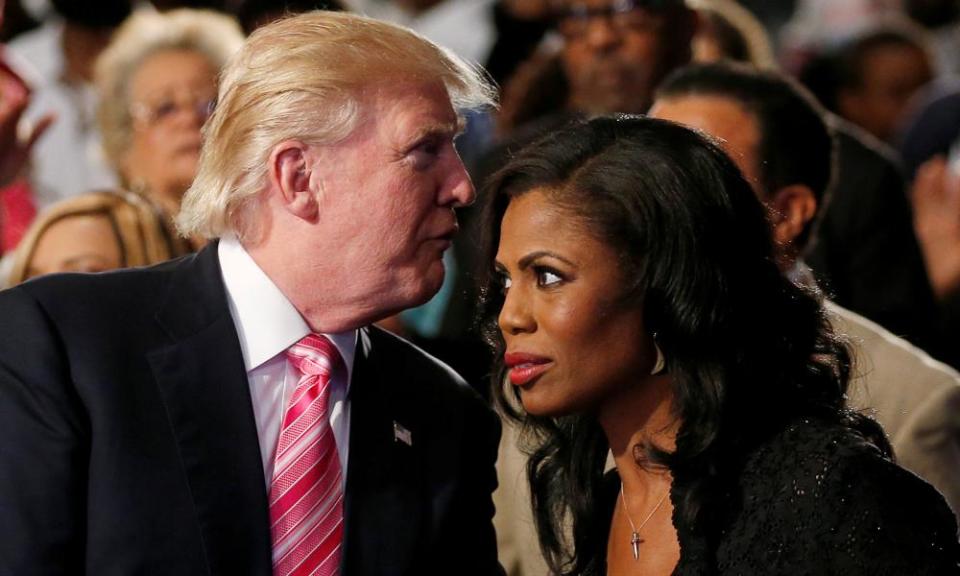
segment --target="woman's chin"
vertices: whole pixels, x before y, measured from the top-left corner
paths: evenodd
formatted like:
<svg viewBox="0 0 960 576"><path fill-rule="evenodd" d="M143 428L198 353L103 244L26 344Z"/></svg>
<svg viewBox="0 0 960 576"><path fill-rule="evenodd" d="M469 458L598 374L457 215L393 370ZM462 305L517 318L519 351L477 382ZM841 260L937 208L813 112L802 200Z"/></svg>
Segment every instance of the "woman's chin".
<svg viewBox="0 0 960 576"><path fill-rule="evenodd" d="M538 417L558 417L570 414L575 409L565 404L552 401L539 391L535 391L531 388L521 388L520 395L520 400L524 410L528 414Z"/></svg>

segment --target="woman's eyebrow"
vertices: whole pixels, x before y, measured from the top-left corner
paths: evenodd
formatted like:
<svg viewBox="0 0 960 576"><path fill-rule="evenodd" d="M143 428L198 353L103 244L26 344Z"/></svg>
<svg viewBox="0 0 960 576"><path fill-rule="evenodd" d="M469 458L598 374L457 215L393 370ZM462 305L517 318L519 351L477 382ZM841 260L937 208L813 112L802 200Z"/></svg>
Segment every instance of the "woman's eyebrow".
<svg viewBox="0 0 960 576"><path fill-rule="evenodd" d="M575 263L568 259L556 253L546 250L540 250L528 254L521 259L518 264L521 270L525 269L530 266L531 263L542 257L550 257L561 261L571 266L575 266Z"/></svg>

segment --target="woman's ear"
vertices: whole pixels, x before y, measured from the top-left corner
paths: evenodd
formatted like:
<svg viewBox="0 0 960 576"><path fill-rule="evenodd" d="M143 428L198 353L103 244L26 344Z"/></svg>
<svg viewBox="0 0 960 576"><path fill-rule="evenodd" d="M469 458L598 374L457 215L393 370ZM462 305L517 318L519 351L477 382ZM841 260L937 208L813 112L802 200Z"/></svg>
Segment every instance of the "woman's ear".
<svg viewBox="0 0 960 576"><path fill-rule="evenodd" d="M309 148L304 144L297 141L285 141L274 147L269 160L269 177L272 190L277 194L277 198L287 211L299 218L311 221L315 220L318 214L318 203L316 195L311 187L310 178Z"/></svg>
<svg viewBox="0 0 960 576"><path fill-rule="evenodd" d="M771 198L768 204L773 214L774 240L781 245L789 246L799 237L817 213L817 201L811 189L805 185L795 184L779 189Z"/></svg>

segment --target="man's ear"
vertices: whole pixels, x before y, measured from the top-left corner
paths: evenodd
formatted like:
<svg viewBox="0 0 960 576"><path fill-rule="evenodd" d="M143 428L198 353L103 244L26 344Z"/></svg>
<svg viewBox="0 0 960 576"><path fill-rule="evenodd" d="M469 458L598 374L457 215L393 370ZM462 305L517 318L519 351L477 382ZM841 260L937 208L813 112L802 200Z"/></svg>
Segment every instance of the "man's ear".
<svg viewBox="0 0 960 576"><path fill-rule="evenodd" d="M294 216L311 221L316 219L318 212L318 200L310 185L310 175L309 150L306 145L298 141L284 141L274 147L269 159L269 175L271 187L276 193L279 201Z"/></svg>
<svg viewBox="0 0 960 576"><path fill-rule="evenodd" d="M772 197L768 203L773 215L774 238L777 243L783 245L789 245L801 234L817 213L817 201L815 195L809 187L801 184L795 184L779 189Z"/></svg>

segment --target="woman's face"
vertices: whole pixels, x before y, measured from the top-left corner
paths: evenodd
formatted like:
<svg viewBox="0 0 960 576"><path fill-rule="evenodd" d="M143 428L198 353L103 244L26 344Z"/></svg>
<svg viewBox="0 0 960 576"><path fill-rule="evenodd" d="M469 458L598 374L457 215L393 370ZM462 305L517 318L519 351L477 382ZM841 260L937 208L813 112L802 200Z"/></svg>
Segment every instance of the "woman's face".
<svg viewBox="0 0 960 576"><path fill-rule="evenodd" d="M171 49L155 53L145 59L131 77L129 92L130 113L133 120L131 146L124 163L127 180L132 184L142 183L168 209L179 205L180 197L195 177L201 144L201 127L208 116L216 96L216 70L204 55L189 50Z"/></svg>
<svg viewBox="0 0 960 576"><path fill-rule="evenodd" d="M592 234L580 219L555 205L543 191L535 189L512 200L503 218L496 266L503 276L505 299L498 321L506 346L505 361L511 383L519 388L523 407L528 413L540 416L558 416L573 413L600 411L613 405L622 394L634 387L650 372L655 358L652 342L645 330L640 305L623 302L624 281L616 253Z"/></svg>
<svg viewBox="0 0 960 576"><path fill-rule="evenodd" d="M36 245L26 272L27 278L58 272L95 272L115 269L122 267L122 257L114 229L106 216L85 214L65 217L55 222L44 231Z"/></svg>

